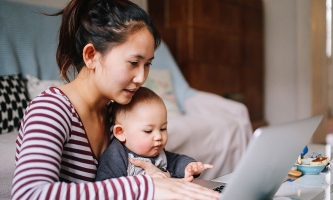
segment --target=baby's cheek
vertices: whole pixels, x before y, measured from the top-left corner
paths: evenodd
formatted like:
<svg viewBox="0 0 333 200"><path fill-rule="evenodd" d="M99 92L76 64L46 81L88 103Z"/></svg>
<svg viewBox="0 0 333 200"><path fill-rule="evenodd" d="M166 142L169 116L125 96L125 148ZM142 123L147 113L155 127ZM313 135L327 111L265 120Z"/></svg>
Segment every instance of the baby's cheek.
<svg viewBox="0 0 333 200"><path fill-rule="evenodd" d="M138 141L138 147L139 151L143 152L144 153L148 151L152 148L152 146L151 142L149 142L145 140L140 140L142 141Z"/></svg>
<svg viewBox="0 0 333 200"><path fill-rule="evenodd" d="M164 135L163 136L163 142L166 144L168 140L168 135L166 134Z"/></svg>

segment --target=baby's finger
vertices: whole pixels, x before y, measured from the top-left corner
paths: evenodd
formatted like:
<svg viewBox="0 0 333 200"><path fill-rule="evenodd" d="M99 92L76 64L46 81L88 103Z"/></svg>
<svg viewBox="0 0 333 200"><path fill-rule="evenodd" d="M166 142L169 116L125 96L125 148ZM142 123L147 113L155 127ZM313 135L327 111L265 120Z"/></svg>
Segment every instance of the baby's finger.
<svg viewBox="0 0 333 200"><path fill-rule="evenodd" d="M186 168L186 169L188 172L192 172L193 170L193 165L188 165Z"/></svg>
<svg viewBox="0 0 333 200"><path fill-rule="evenodd" d="M184 177L183 180L187 182L191 182L195 179L194 178L193 176L187 176L189 177Z"/></svg>
<svg viewBox="0 0 333 200"><path fill-rule="evenodd" d="M213 167L213 165L209 164L204 164L204 169L214 168Z"/></svg>
<svg viewBox="0 0 333 200"><path fill-rule="evenodd" d="M193 165L193 171L196 172L197 172L199 168L198 164L194 164L196 165Z"/></svg>
<svg viewBox="0 0 333 200"><path fill-rule="evenodd" d="M197 165L199 170L204 169L204 164L200 162L198 162Z"/></svg>

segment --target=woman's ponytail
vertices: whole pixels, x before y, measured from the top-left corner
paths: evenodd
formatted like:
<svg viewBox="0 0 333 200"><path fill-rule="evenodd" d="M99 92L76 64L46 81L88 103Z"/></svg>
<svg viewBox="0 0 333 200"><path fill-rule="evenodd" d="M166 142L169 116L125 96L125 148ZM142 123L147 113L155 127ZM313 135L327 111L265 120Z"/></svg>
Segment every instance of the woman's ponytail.
<svg viewBox="0 0 333 200"><path fill-rule="evenodd" d="M144 10L135 4L128 0L71 0L64 9L54 14L46 14L50 16L55 16L62 15L62 20L59 32L59 42L56 57L58 66L60 70L60 76L69 82L68 73L71 66L75 67L76 72L79 72L85 64L82 55L84 47L89 43L93 44L96 50L103 54L114 46L125 42L129 35L142 28L145 27L150 31L154 38L155 42L155 50L159 45L161 40L158 30L156 29L149 16Z"/></svg>

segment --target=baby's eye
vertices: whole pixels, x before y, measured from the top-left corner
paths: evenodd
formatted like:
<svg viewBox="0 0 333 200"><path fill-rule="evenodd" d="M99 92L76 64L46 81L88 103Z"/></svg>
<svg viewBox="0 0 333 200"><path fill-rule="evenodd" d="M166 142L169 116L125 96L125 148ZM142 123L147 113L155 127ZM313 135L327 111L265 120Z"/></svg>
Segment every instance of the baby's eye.
<svg viewBox="0 0 333 200"><path fill-rule="evenodd" d="M161 128L160 131L166 131L168 129L166 128Z"/></svg>
<svg viewBox="0 0 333 200"><path fill-rule="evenodd" d="M152 133L152 130L144 130L144 132L150 134L148 133Z"/></svg>

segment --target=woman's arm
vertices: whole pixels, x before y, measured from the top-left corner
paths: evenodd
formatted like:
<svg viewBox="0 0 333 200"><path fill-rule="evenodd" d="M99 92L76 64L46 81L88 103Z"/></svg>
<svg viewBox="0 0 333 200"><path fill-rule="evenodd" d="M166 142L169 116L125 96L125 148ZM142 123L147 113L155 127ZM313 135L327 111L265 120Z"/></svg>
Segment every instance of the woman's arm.
<svg viewBox="0 0 333 200"><path fill-rule="evenodd" d="M72 107L63 99L58 95L55 97L45 96L35 99L33 103L28 107L20 129L17 141L16 164L12 188L12 199L112 199L153 199L154 191L154 187L152 179L148 176L141 176L125 177L117 179L113 179L97 182L87 182L85 179L90 176L94 181L96 173L96 163L86 163L83 158L72 156L71 158L70 153L81 151L89 151L89 149L80 149L80 139L70 141L76 143L69 149L65 149L65 144L69 142L69 137L76 132L71 130L72 123L79 123L73 119L75 118L72 112ZM72 161L82 163L75 166L66 168L66 173L61 173L61 163ZM66 175L77 178L75 182L68 182L60 181L60 173L64 180ZM67 157L63 157L65 150Z"/></svg>
<svg viewBox="0 0 333 200"><path fill-rule="evenodd" d="M220 194L212 190L193 183L192 184L193 176L188 178L181 179L171 178L153 178L155 188L154 199L184 199L205 200L218 199L220 196ZM160 170L155 166L151 163L140 160L131 160L131 163L144 169L149 174L154 173Z"/></svg>

